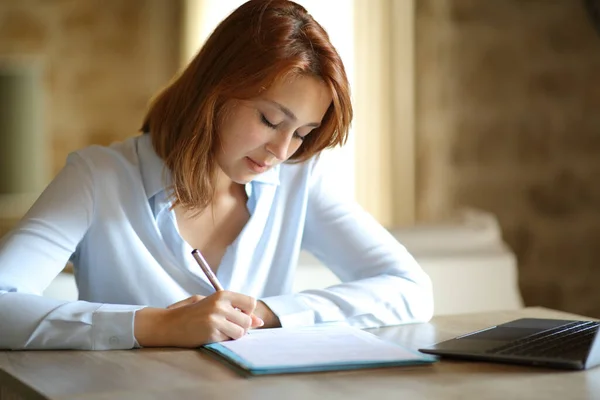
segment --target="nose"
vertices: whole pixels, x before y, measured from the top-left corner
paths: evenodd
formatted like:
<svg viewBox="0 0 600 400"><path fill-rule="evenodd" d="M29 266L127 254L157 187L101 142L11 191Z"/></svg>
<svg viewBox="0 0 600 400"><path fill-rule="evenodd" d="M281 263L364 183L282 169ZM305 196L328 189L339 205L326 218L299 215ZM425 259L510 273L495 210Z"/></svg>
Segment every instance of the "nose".
<svg viewBox="0 0 600 400"><path fill-rule="evenodd" d="M291 143L293 136L293 132L280 132L275 133L274 137L267 143L266 147L267 151L274 155L278 160L282 161L287 159L290 149Z"/></svg>

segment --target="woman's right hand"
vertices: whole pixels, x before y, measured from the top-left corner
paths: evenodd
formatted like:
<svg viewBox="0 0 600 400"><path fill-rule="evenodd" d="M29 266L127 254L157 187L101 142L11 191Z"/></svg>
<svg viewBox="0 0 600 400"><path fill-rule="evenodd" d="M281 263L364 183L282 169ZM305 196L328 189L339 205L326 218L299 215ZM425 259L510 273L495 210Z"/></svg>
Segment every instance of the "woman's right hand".
<svg viewBox="0 0 600 400"><path fill-rule="evenodd" d="M257 303L255 298L238 293L227 291L220 291L206 297L200 296L194 296L174 304L165 309L145 308L136 312L134 326L134 334L139 344L143 347L180 347L193 348L210 343L239 338L245 335L248 329L262 326L263 323L261 319L253 315Z"/></svg>

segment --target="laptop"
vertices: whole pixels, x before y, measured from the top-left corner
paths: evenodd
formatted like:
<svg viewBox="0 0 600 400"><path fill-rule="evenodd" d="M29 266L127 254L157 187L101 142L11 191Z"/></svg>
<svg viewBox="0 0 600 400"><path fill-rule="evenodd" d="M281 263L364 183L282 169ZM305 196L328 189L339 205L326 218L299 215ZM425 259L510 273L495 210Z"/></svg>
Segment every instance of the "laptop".
<svg viewBox="0 0 600 400"><path fill-rule="evenodd" d="M600 364L600 336L598 332L599 323L595 321L580 321L526 318L516 320L506 323L463 335L419 350L424 353L445 357L496 362L531 365L565 369L587 369Z"/></svg>

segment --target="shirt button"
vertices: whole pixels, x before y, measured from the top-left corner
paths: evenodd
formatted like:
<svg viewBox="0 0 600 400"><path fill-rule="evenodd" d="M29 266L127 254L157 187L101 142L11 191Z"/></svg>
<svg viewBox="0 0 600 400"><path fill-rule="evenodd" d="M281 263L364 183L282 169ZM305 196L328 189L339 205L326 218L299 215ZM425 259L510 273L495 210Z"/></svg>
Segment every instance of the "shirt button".
<svg viewBox="0 0 600 400"><path fill-rule="evenodd" d="M117 336L113 336L109 338L109 344L115 346L119 344L119 338Z"/></svg>

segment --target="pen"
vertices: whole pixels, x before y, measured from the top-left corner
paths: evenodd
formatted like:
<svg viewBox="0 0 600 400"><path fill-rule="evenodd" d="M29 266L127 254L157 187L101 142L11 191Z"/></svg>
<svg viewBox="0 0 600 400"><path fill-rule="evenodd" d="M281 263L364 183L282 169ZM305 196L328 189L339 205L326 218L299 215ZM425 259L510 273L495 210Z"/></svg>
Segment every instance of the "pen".
<svg viewBox="0 0 600 400"><path fill-rule="evenodd" d="M216 276L204 258L198 250L194 249L191 253L194 258L197 262L204 273L216 291L222 291L224 290L222 286L218 280Z"/></svg>
<svg viewBox="0 0 600 400"><path fill-rule="evenodd" d="M195 260L196 260L200 267L207 277L211 284L217 292L224 290L218 279L204 258L201 254L197 249L193 249L191 253ZM239 311L236 307L235 309Z"/></svg>

